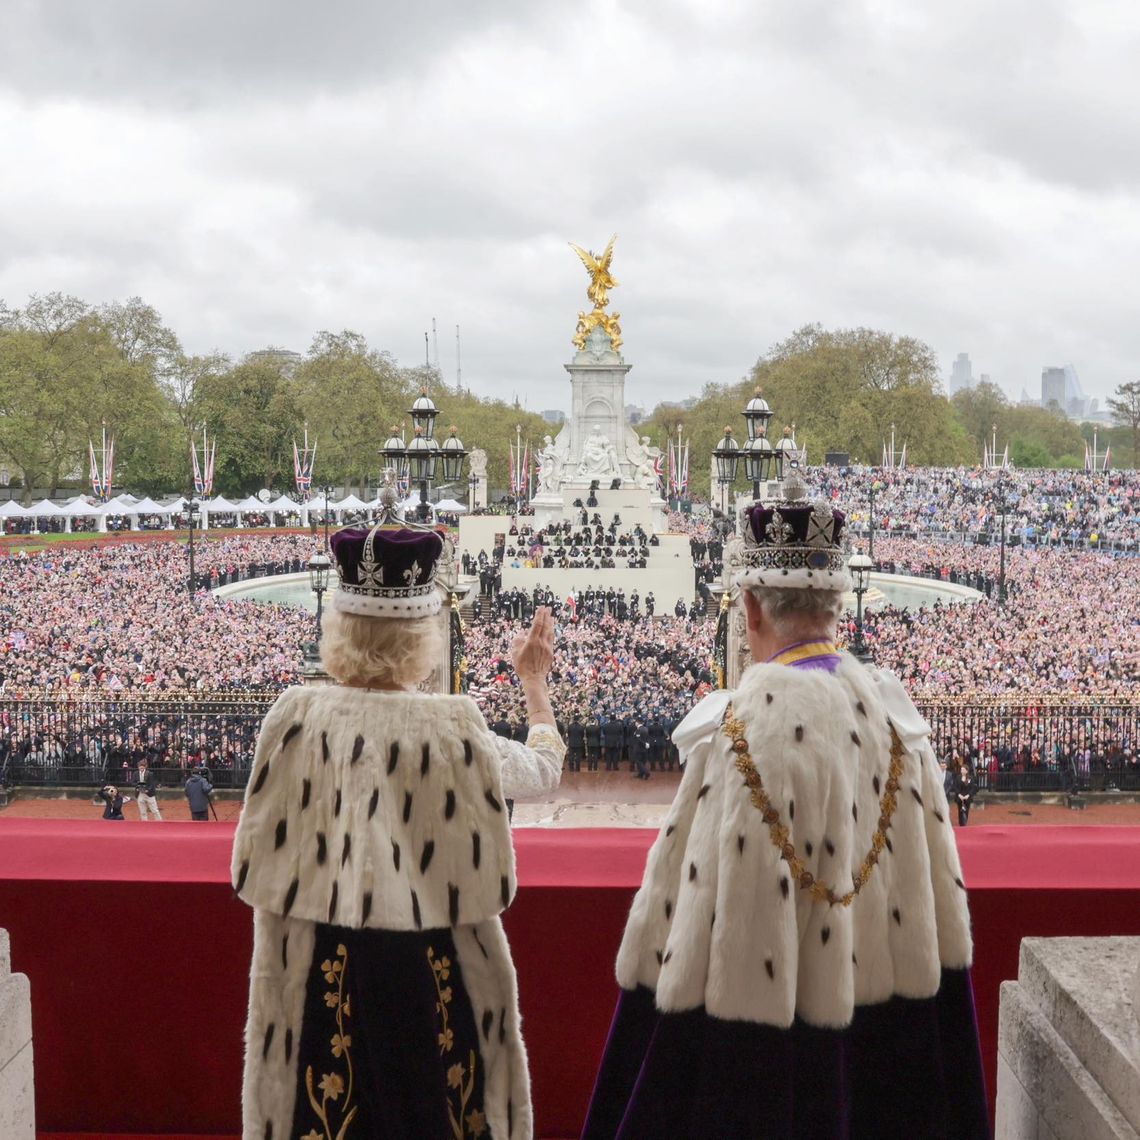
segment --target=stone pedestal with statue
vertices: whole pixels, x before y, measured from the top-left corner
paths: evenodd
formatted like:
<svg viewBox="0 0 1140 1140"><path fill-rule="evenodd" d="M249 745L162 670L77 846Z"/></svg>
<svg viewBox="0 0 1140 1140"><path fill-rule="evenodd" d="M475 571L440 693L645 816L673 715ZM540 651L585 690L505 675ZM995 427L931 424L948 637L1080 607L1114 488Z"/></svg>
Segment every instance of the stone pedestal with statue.
<svg viewBox="0 0 1140 1140"><path fill-rule="evenodd" d="M574 245L591 278L587 293L594 309L580 312L574 337L575 355L564 366L570 378L570 416L556 435L547 435L536 452L537 484L530 504L533 514L504 522L503 517L471 516L460 520L460 550L474 557L501 545L505 551L502 569L502 588L529 588L539 583L560 593L603 584L626 589L651 590L671 606L677 598L690 599L695 589L687 536L667 534L667 504L662 496L664 453L625 421L625 380L632 367L623 357L620 314L607 309L609 290L618 284L610 272L614 238L599 257ZM600 565L604 561L621 560L567 554L575 542L558 542L556 556L548 549L553 532L561 528L567 536L583 525L583 511L591 522L597 516L607 528L616 515L618 534L629 535L637 529L655 538L643 566Z"/></svg>

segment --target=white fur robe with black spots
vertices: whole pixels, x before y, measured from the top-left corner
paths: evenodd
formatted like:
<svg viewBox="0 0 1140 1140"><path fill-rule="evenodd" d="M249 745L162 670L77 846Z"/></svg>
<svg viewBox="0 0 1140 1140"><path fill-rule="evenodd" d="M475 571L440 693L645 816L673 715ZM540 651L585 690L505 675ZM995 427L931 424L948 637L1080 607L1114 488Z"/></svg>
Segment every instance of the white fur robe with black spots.
<svg viewBox="0 0 1140 1140"><path fill-rule="evenodd" d="M969 967L973 953L966 896L940 772L928 742L928 728L895 677L845 657L835 673L762 663L748 668L736 693L714 693L694 709L673 735L687 766L670 814L650 853L644 881L634 901L617 960L617 980L625 990L648 986L662 1011L677 1012L704 1006L713 1017L789 1027L797 1016L814 1026L837 1028L850 1024L855 1005L881 1002L893 995L927 999L938 992L941 968ZM888 720L906 747L896 808L887 836L889 840L867 884L850 907L822 905L797 886L735 765L736 755L720 726L728 702L745 725L750 752L768 794L812 875L841 895L850 889L878 825L892 747Z"/></svg>
<svg viewBox="0 0 1140 1140"><path fill-rule="evenodd" d="M532 729L530 747L493 736L470 698L413 693L381 693L337 686L290 688L278 699L263 723L233 851L232 876L237 893L256 910L243 1091L243 1136L248 1140L283 1140L291 1135L296 1086L294 1043L299 1042L317 923L401 931L450 927L477 1025L483 1024L484 1107L491 1136L498 1140L529 1140L533 1131L527 1062L520 1034L516 978L499 915L514 896L517 883L504 795L536 795L553 789L559 782L564 749L553 730Z"/></svg>

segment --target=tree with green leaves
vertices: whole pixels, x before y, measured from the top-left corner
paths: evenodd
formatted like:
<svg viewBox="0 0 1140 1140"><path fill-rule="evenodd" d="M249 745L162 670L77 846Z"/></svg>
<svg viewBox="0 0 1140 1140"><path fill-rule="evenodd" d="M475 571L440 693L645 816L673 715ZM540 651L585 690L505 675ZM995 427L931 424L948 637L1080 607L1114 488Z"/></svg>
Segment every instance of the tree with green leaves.
<svg viewBox="0 0 1140 1140"><path fill-rule="evenodd" d="M20 470L27 498L36 486L55 496L64 480L85 480L87 441L98 438L105 422L116 439L119 456L132 454L134 443L148 435L163 409L150 364L144 359L131 359L102 315L77 298L57 293L31 297L23 310L6 310L0 315L0 449ZM125 479L130 477L129 459L119 469Z"/></svg>
<svg viewBox="0 0 1140 1140"><path fill-rule="evenodd" d="M1116 389L1113 396L1108 399L1108 406L1116 423L1130 431L1132 452L1132 468L1140 467L1140 380L1120 384Z"/></svg>

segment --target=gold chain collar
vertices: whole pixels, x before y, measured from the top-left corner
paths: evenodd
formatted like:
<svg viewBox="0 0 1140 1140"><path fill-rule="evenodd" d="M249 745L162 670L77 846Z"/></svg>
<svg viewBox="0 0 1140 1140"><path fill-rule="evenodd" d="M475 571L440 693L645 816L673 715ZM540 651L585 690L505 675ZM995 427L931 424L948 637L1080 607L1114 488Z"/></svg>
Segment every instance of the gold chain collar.
<svg viewBox="0 0 1140 1140"><path fill-rule="evenodd" d="M854 879L853 889L842 895L836 894L832 888L813 876L791 842L789 828L782 823L779 812L772 804L750 754L744 723L736 717L731 702L725 712L722 731L729 739L736 754L735 765L750 790L752 805L762 813L763 821L768 825L771 842L780 852L799 888L809 891L814 900L832 905L849 906L869 879L883 849L887 844L887 833L896 807L903 762L904 746L894 726L888 721L891 737L890 760L887 780L880 801L880 817L869 848Z"/></svg>

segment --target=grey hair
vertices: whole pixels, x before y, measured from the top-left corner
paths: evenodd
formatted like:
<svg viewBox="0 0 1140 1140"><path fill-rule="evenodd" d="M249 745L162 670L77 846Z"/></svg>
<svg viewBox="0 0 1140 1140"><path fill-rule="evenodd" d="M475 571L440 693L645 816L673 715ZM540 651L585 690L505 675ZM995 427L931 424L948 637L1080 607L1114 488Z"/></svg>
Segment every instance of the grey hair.
<svg viewBox="0 0 1140 1140"><path fill-rule="evenodd" d="M748 588L748 592L762 607L776 627L781 629L836 623L842 610L844 597L843 592L808 588L778 588L756 585Z"/></svg>

